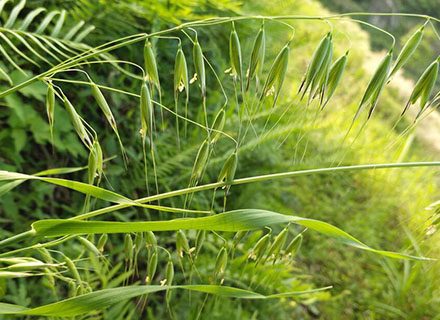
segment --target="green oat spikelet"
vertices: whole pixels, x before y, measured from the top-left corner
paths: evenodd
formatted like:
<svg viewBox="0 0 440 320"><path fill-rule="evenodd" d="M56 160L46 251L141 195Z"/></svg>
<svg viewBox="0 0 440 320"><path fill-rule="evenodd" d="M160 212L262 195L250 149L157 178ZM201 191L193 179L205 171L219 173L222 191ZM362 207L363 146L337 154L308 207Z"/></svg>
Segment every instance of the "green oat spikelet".
<svg viewBox="0 0 440 320"><path fill-rule="evenodd" d="M418 47L423 37L424 33L425 25L422 25L407 41L400 52L394 64L394 66L391 72L390 71L389 79L399 70L403 67L416 50Z"/></svg>
<svg viewBox="0 0 440 320"><path fill-rule="evenodd" d="M247 78L246 91L249 89L250 81L255 78L256 80L256 89L258 92L259 85L259 81L262 70L263 69L265 53L265 36L264 23L263 23L254 41L254 42L251 54L249 68L247 74Z"/></svg>
<svg viewBox="0 0 440 320"><path fill-rule="evenodd" d="M145 280L146 285L147 284L150 284L154 277L156 272L158 261L157 251L154 251L149 260L147 270L147 276Z"/></svg>
<svg viewBox="0 0 440 320"><path fill-rule="evenodd" d="M122 156L125 164L127 164L128 160L119 132L117 126L114 116L109 106L107 101L98 86L90 80L91 85L92 93L97 103L107 120L109 124L116 136L120 147Z"/></svg>
<svg viewBox="0 0 440 320"><path fill-rule="evenodd" d="M263 261L263 263L269 259L273 259L273 263L274 265L276 261L279 256L279 254L285 243L287 238L288 232L288 227L290 226L286 226L276 237L274 241L271 246L270 246L266 255L266 257Z"/></svg>
<svg viewBox="0 0 440 320"><path fill-rule="evenodd" d="M182 230L178 230L176 234L176 248L178 255L179 258L183 258L183 254L185 253L189 253L190 249L188 241L185 235Z"/></svg>
<svg viewBox="0 0 440 320"><path fill-rule="evenodd" d="M329 47L331 40L331 33L329 32L320 42L312 57L310 62L307 68L305 77L300 86L298 93L302 92L301 99L302 99L311 86L313 81L317 75L323 63Z"/></svg>
<svg viewBox="0 0 440 320"><path fill-rule="evenodd" d="M353 120L354 121L356 120L364 106L368 104L370 105L370 109L368 119L370 118L374 110L379 98L388 78L389 73L392 62L393 52L393 48L391 48L386 55L382 60L369 82L362 98L360 102L357 110Z"/></svg>
<svg viewBox="0 0 440 320"><path fill-rule="evenodd" d="M420 99L420 109L416 117L416 120L425 109L425 107L432 93L438 76L440 55L435 61L430 64L417 81L408 101L401 115L402 117L406 112L410 106L414 104Z"/></svg>
<svg viewBox="0 0 440 320"><path fill-rule="evenodd" d="M84 125L83 120L76 111L75 109L71 103L65 95L63 94L64 105L73 126L77 134L83 143L87 148L91 149L93 148L93 144L88 133L86 128Z"/></svg>
<svg viewBox="0 0 440 320"><path fill-rule="evenodd" d="M334 94L338 85L339 85L341 78L346 66L349 51L347 50L345 54L336 60L330 69L326 88L326 96L325 101L320 109L324 109Z"/></svg>
<svg viewBox="0 0 440 320"><path fill-rule="evenodd" d="M49 82L48 85L47 89L46 102L46 109L48 121L49 122L51 137L53 141L54 120L55 106L55 92L53 86L51 82Z"/></svg>
<svg viewBox="0 0 440 320"><path fill-rule="evenodd" d="M262 101L264 97L274 93L274 97L273 108L275 105L279 95L286 75L288 62L289 58L289 52L290 40L281 50L275 59L271 67L269 72L260 97L260 101Z"/></svg>
<svg viewBox="0 0 440 320"><path fill-rule="evenodd" d="M100 252L103 252L106 244L107 244L108 238L108 234L104 233L105 234L102 234L100 238L99 237L97 247Z"/></svg>
<svg viewBox="0 0 440 320"><path fill-rule="evenodd" d="M219 276L221 276L220 284L222 284L224 280L224 278L223 278L226 268L228 259L228 255L227 251L225 247L222 247L219 252L216 259L214 270L214 277L216 281Z"/></svg>
<svg viewBox="0 0 440 320"><path fill-rule="evenodd" d="M148 81L155 86L159 93L159 97L161 94L161 90L158 71L157 66L155 55L152 47L152 43L147 39L144 46L144 61L146 76L146 80Z"/></svg>
<svg viewBox="0 0 440 320"><path fill-rule="evenodd" d="M201 93L203 103L204 102L206 98L206 75L204 59L203 52L198 40L197 35L196 37L193 48L193 61L195 69L196 76L200 83Z"/></svg>
<svg viewBox="0 0 440 320"><path fill-rule="evenodd" d="M215 144L221 135L222 132L225 124L226 116L225 108L222 108L217 114L215 118L211 129L212 133L212 135L210 135L211 139L211 144Z"/></svg>
<svg viewBox="0 0 440 320"><path fill-rule="evenodd" d="M242 58L240 41L237 33L235 28L235 24L232 22L232 30L230 35L229 44L229 51L231 67L231 74L235 82L238 79L240 82L240 87L243 93L243 87L242 64Z"/></svg>
<svg viewBox="0 0 440 320"><path fill-rule="evenodd" d="M292 258L294 258L296 254L301 246L303 238L302 233L300 233L294 238L292 240L288 245L285 250L285 256Z"/></svg>

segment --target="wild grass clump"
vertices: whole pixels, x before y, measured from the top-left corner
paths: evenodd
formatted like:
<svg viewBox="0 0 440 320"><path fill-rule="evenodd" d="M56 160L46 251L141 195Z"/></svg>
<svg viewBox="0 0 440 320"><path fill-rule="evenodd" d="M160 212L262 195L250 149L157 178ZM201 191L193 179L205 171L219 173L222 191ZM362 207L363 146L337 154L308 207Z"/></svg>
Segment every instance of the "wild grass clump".
<svg viewBox="0 0 440 320"><path fill-rule="evenodd" d="M379 121L373 113L397 70L403 67L418 47L427 23L438 19L419 15L427 21L408 41L394 62L394 36L372 25L390 37L393 42L369 81L345 131L336 135L331 155L320 167L304 165L304 160L323 146L310 139L316 128L331 126L334 119L347 123L340 115L329 118L323 112L333 113L331 100L347 81L350 48L336 38L337 24L351 14L327 16L253 16L217 17L187 22L170 28L118 38L91 48L81 43L91 28L79 33L80 23L60 39L66 11L49 14L34 32L25 31L42 10L31 11L18 28L17 22L25 0L9 8L10 14L0 34L9 47L1 50L9 68L27 75L24 69L28 63L38 65L38 74L11 85L0 93L1 97L13 96L36 83L45 86L46 110L52 142L57 134L57 113L64 112L72 129L88 154L88 161L80 167L61 167L30 174L0 169L1 196L30 181L38 182L40 186L52 185L64 192L75 191L83 196L81 210L72 209L68 217L47 216L33 219L28 231L0 240L0 277L7 279L39 277L50 287L55 302L33 307L5 303L0 305L0 314L68 317L98 315L104 317L135 315L130 308L140 315L152 313L151 304L158 305L163 299L169 317L200 317L204 311L215 313L219 301L231 304L231 299L274 300L277 307L287 298L291 304L310 305L311 301L328 299L331 285L314 286L297 273L298 255L315 232L382 259L382 266L397 289L399 272L390 258L422 268L430 260L415 243L399 253L378 248L395 248L387 241L368 244L361 241L362 233L353 235L327 222L327 215L312 215L315 200L332 201L325 195L335 175L354 183L356 176L384 172L413 172L414 167L439 167L436 161L397 162L378 157L368 164L343 165L352 145L365 138L365 131ZM261 183L262 199L267 199L273 185L284 186L280 179L289 179L308 191L307 210L287 211L283 204L260 208L257 194L248 194L242 201L244 209L229 204L239 186ZM395 124L400 121L406 110L420 98L420 109L414 121L409 122L400 134L380 139L388 149L399 148L437 103L438 94L432 98L439 65L438 58L424 72ZM329 25L303 71L302 81L289 99L283 98L291 78L301 76L288 72L295 50L295 23L302 19L316 24L323 21ZM112 172L107 140L96 122L87 118L88 112L99 112L112 132L122 161L120 177ZM214 27L226 30L226 73L204 40ZM102 66L120 75L126 86L101 84L93 74ZM174 63L171 74L161 71L159 42L169 45L167 54ZM281 28L288 38L277 50L272 50L269 25ZM285 172L273 172L265 160L288 152ZM255 39L245 44L239 30L254 22L258 23ZM138 49L141 43L144 49L139 59L127 60L118 50ZM124 128L131 121L136 122L135 145L126 137ZM247 161L260 161L262 171L246 175ZM318 177L330 183L317 192L309 184ZM76 93L88 95L88 110L76 102ZM122 117L117 106L117 98L131 102ZM179 94L185 92L185 111L179 109ZM128 196L118 186L137 185ZM86 171L81 180L65 175ZM38 51L47 51L50 46L51 58L45 59ZM350 230L346 220L334 223ZM59 21L49 27L51 20L58 13ZM337 203L332 205L328 215L339 209ZM404 159L407 151L399 150L399 159ZM111 182L116 177L120 182L114 187ZM188 311L178 309L189 304ZM78 80L86 74L87 81ZM438 223L434 218L431 228Z"/></svg>

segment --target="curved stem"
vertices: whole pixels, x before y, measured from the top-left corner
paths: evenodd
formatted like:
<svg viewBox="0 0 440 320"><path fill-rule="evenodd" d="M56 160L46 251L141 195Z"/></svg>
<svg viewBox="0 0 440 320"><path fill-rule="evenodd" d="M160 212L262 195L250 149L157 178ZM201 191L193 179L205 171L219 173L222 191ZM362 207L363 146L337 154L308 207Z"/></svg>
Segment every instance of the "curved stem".
<svg viewBox="0 0 440 320"><path fill-rule="evenodd" d="M323 168L303 170L264 175L244 178L236 179L229 183L221 182L217 182L168 192L147 197L136 200L135 202L144 203L173 197L222 187L228 185L235 185L272 180L318 174L325 174L337 172L353 171L379 169L403 168L408 167L421 167L440 166L440 161L435 162L417 162L397 163L375 164L358 165ZM126 208L132 206L129 204L118 204L111 206L96 210L70 218L70 220L81 220L92 217L101 215L110 212Z"/></svg>
<svg viewBox="0 0 440 320"><path fill-rule="evenodd" d="M79 62L113 50L139 42L151 37L164 35L187 28L193 27L208 26L242 20L266 20L270 19L277 20L320 20L322 21L344 17L355 16L401 16L414 17L433 20L440 23L440 19L426 15L401 13L376 13L354 12L335 15L325 16L315 16L297 15L277 16L273 17L269 16L244 16L236 17L210 18L186 23L167 29L149 34L141 33L143 34L133 35L112 41L86 51L76 56L69 59L45 72L35 76L19 84L0 93L0 98L17 91L31 84L57 70L74 66ZM108 47L105 47L121 40L126 40Z"/></svg>

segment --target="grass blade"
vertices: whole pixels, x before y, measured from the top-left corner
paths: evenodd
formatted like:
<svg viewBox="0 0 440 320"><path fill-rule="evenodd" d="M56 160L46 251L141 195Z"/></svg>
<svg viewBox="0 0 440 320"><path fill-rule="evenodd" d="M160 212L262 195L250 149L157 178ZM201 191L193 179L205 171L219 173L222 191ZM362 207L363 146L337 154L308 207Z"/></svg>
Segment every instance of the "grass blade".
<svg viewBox="0 0 440 320"><path fill-rule="evenodd" d="M128 286L102 290L67 299L36 308L30 309L16 305L0 303L0 314L34 315L62 317L72 317L96 310L102 309L117 303L121 301L147 294L173 289L181 289L217 295L227 297L241 299L273 299L299 296L329 289L332 287L327 287L302 291L297 291L271 295L266 296L255 292L232 287L211 285L192 285L170 286L147 285L143 286Z"/></svg>
<svg viewBox="0 0 440 320"><path fill-rule="evenodd" d="M243 209L223 213L212 216L197 218L189 218L164 221L142 222L125 222L89 221L78 221L57 219L41 220L32 224L32 228L35 234L39 236L48 236L52 237L77 234L106 233L120 233L154 231L167 231L188 230L192 229L218 231L234 232L252 230L275 224L295 223L324 234L337 240L347 245L392 258L416 260L429 260L428 258L412 256L405 254L374 249L368 246L344 231L332 225L322 221L293 216L285 215L270 211L255 209Z"/></svg>

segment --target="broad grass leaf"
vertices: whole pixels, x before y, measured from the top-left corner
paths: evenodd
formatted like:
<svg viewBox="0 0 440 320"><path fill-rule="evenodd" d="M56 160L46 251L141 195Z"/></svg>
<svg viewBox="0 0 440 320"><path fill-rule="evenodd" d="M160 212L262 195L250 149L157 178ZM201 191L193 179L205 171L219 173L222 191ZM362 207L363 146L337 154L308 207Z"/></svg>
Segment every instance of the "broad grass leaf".
<svg viewBox="0 0 440 320"><path fill-rule="evenodd" d="M80 182L70 180L55 178L44 177L40 177L18 173L6 171L0 171L0 181L15 180L29 180L27 179L41 180L50 183L68 188L97 198L111 202L118 203L131 204L135 204L135 202L123 196L108 190L88 184Z"/></svg>
<svg viewBox="0 0 440 320"><path fill-rule="evenodd" d="M105 233L121 233L155 231L167 231L188 230L192 229L199 230L224 231L234 232L258 229L270 225L288 223L293 223L301 225L324 234L350 246L392 258L416 260L429 260L428 258L418 257L400 253L374 249L368 246L344 231L330 224L318 220L308 219L296 216L285 215L270 211L255 209L242 209L206 217L178 219L165 221L137 222L81 221L55 219L41 220L32 224L32 228L36 235L53 237L78 234Z"/></svg>
<svg viewBox="0 0 440 320"><path fill-rule="evenodd" d="M53 303L43 306L30 309L16 305L0 303L0 314L35 315L65 317L75 316L102 309L117 303L123 300L127 300L142 295L173 289L181 289L212 294L226 297L242 299L270 299L292 297L321 291L329 289L330 287L321 288L303 291L296 291L266 296L255 292L232 287L211 285L193 285L171 286L145 285L147 286L128 286L101 290Z"/></svg>

